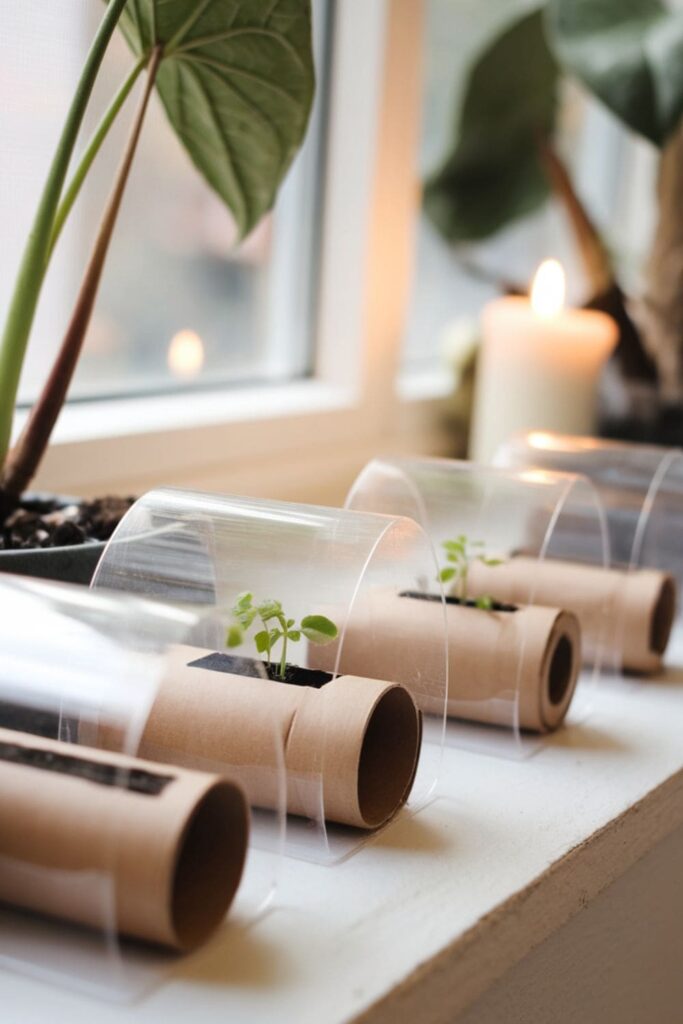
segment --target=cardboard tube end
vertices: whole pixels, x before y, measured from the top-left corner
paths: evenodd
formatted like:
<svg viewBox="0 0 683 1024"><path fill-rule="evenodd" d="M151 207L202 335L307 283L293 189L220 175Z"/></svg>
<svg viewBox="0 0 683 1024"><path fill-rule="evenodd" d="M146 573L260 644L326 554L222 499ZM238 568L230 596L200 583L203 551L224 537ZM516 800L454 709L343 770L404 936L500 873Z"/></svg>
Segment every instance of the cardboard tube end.
<svg viewBox="0 0 683 1024"><path fill-rule="evenodd" d="M661 588L654 607L650 627L650 635L649 640L650 648L655 654L660 656L664 654L667 648L675 616L677 599L675 582L671 576L665 576L662 581Z"/></svg>
<svg viewBox="0 0 683 1024"><path fill-rule="evenodd" d="M374 708L364 736L358 772L358 807L368 828L378 827L390 819L408 798L419 755L421 729L419 712L414 701L406 689L400 686L394 686L383 694Z"/></svg>
<svg viewBox="0 0 683 1024"><path fill-rule="evenodd" d="M573 613L561 612L557 617L550 638L545 662L546 668L543 681L544 695L542 702L542 712L543 724L547 730L555 729L561 724L569 708L577 683L581 662L581 639L579 623Z"/></svg>
<svg viewBox="0 0 683 1024"><path fill-rule="evenodd" d="M232 783L225 780L215 783L204 795L188 822L179 849L172 883L171 902L172 925L178 948L188 952L200 945L220 924L232 902L240 882L246 858L249 830L249 809L242 790Z"/></svg>
<svg viewBox="0 0 683 1024"><path fill-rule="evenodd" d="M562 704L571 685L573 673L574 651L573 645L567 635L562 634L559 638L551 657L548 675L548 696L551 704L555 706Z"/></svg>

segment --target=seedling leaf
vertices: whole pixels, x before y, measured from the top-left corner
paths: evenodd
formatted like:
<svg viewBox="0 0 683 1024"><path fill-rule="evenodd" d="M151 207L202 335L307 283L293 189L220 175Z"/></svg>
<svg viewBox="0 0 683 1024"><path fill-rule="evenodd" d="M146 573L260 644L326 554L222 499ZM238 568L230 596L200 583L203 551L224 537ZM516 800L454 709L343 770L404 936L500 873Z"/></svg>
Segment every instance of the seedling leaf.
<svg viewBox="0 0 683 1024"><path fill-rule="evenodd" d="M301 621L301 631L306 638L312 643L320 645L324 645L328 644L337 638L338 634L337 626L327 617L320 615L310 615L305 617Z"/></svg>
<svg viewBox="0 0 683 1024"><path fill-rule="evenodd" d="M239 624L236 623L229 626L226 632L226 647L233 648L240 646L244 640L244 632L242 628Z"/></svg>

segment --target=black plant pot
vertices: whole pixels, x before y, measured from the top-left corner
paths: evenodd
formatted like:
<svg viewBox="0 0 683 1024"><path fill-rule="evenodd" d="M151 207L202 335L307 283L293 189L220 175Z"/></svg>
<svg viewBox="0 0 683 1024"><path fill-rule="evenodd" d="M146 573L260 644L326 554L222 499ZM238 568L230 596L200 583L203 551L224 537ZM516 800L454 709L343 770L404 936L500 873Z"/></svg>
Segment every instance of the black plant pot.
<svg viewBox="0 0 683 1024"><path fill-rule="evenodd" d="M105 547L105 542L92 542L74 546L37 549L0 551L0 572L10 573L44 579L89 585L97 565Z"/></svg>
<svg viewBox="0 0 683 1024"><path fill-rule="evenodd" d="M106 545L106 541L92 541L77 545L46 548L7 550L0 551L0 572L86 585L90 584L96 567ZM53 498L65 506L79 503L77 498L39 494L30 494L30 498Z"/></svg>

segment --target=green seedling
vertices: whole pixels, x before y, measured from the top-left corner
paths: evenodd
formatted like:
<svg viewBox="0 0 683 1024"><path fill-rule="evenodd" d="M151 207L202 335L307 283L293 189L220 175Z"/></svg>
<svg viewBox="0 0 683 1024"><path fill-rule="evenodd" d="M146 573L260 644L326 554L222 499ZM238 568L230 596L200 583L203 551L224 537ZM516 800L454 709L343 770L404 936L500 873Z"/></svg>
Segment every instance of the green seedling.
<svg viewBox="0 0 683 1024"><path fill-rule="evenodd" d="M497 566L503 563L503 559L488 556L485 551L485 543L481 541L470 541L465 534L460 534L455 539L443 541L442 546L445 551L448 564L440 570L438 578L442 585L454 581L455 596L463 603L468 602L468 577L471 566L474 561L478 561L489 567ZM495 600L489 595L482 595L474 599L475 606L483 610L492 610Z"/></svg>
<svg viewBox="0 0 683 1024"><path fill-rule="evenodd" d="M226 647L231 648L239 647L244 641L247 633L256 620L261 627L254 635L254 642L259 653L264 655L267 664L272 664L275 644L282 641L278 678L284 681L286 672L288 643L298 643L303 636L311 643L321 646L327 645L338 637L338 627L327 617L320 615L309 615L302 618L299 624L292 618L288 618L284 613L281 602L269 598L255 603L250 591L239 594L231 610L233 620L226 631Z"/></svg>

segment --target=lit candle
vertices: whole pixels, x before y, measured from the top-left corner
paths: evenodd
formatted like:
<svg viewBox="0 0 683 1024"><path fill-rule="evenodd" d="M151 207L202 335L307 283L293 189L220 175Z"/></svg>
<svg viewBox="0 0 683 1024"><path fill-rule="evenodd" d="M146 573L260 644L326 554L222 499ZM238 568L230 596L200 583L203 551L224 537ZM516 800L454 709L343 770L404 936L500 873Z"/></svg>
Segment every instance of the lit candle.
<svg viewBox="0 0 683 1024"><path fill-rule="evenodd" d="M556 260L546 260L537 270L530 297L508 296L491 301L483 310L481 347L478 360L470 450L471 457L480 462L491 462L499 445L515 432L538 429L571 434L592 434L596 426L597 387L600 371L616 344L619 330L613 319L598 311L564 308L565 281L562 266Z"/></svg>

